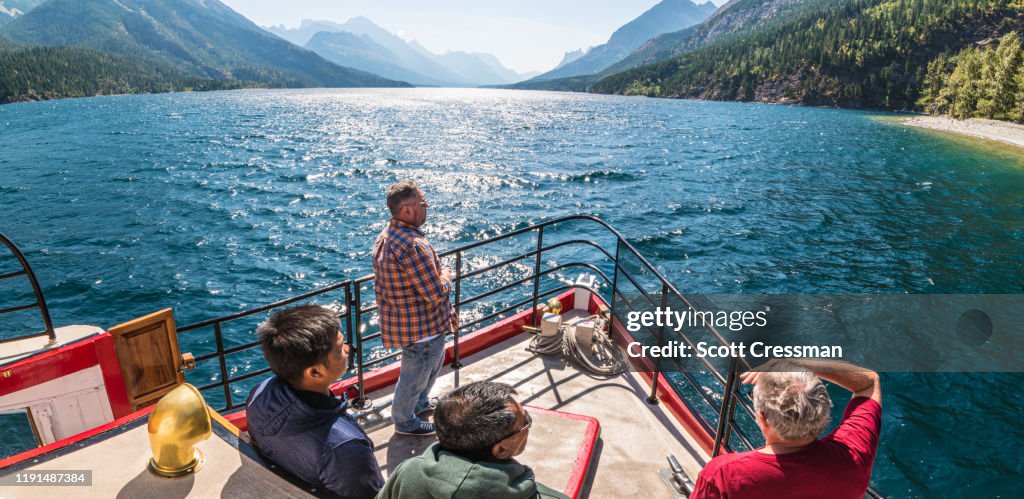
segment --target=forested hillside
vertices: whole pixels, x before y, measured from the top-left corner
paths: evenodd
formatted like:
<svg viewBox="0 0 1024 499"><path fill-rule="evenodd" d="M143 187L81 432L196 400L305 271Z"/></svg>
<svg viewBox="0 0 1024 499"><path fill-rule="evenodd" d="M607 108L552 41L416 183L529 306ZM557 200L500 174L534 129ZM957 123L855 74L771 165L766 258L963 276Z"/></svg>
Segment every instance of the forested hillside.
<svg viewBox="0 0 1024 499"><path fill-rule="evenodd" d="M930 64L921 100L922 107L932 114L946 115L960 119L979 117L991 119L1006 119L1024 123L1024 54L1019 33L1010 32L997 43L989 43L980 47L969 47L952 57L941 56Z"/></svg>
<svg viewBox="0 0 1024 499"><path fill-rule="evenodd" d="M0 104L25 101L118 94L231 89L267 85L263 83L246 82L235 80L206 80L194 78L184 74L174 75L167 72L159 73L150 66L132 61L123 57L104 54L80 47L18 47L0 39L0 74L5 75L0 80Z"/></svg>
<svg viewBox="0 0 1024 499"><path fill-rule="evenodd" d="M769 19L744 34L736 35L666 61L611 75L592 86L591 92L748 101L776 102L895 109L917 108L930 63L945 54L955 54L968 47L987 42L1024 27L1023 0L808 0L784 16Z"/></svg>
<svg viewBox="0 0 1024 499"><path fill-rule="evenodd" d="M782 19L788 19L792 17L790 10L819 0L732 0L704 22L684 30L665 34L649 40L627 57L602 71L603 76L666 60L697 49L733 35L744 35L761 25L765 25L765 21L777 16Z"/></svg>

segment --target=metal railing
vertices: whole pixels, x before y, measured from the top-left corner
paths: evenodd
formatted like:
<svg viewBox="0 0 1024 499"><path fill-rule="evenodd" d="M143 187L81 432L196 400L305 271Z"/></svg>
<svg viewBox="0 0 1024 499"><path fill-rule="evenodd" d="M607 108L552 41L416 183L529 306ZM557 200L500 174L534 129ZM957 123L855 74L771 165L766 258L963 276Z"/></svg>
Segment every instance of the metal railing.
<svg viewBox="0 0 1024 499"><path fill-rule="evenodd" d="M628 298L637 297L655 307L666 307L671 298L694 310L699 309L689 300L615 228L593 216L578 215L558 218L503 234L441 253L438 257L455 259L453 283L454 305L457 314L466 306L530 283L532 292L521 300L459 326L452 334L454 345L453 369L461 366L459 345L461 333L531 305L536 323L537 305L541 300L574 288L569 284L542 290L541 279L567 269L584 269L597 275L611 289L610 306L613 317L620 316L623 307L631 311L636 310ZM348 280L304 294L234 314L181 327L180 334L212 327L216 342L216 351L195 358L197 364L216 360L220 379L199 387L200 391L223 390L225 405L219 410L230 410L243 406L245 401L236 404L230 385L269 373L271 369L265 368L230 377L225 356L260 347L258 340L226 349L223 334L223 324L317 297L340 293L343 304L338 314L349 343L354 345L349 367L355 369L357 397L351 401L355 408L364 409L369 405L363 377L366 371L391 361L402 354L400 350L367 361L364 349L367 343L381 337L381 333L364 334L367 324L363 318L377 309L376 303L364 306L362 288L372 282L375 276L370 275L353 280ZM712 391L676 359L672 359L677 371L707 407L703 411L684 396L680 398L708 434L714 436L712 456L734 448L729 444L734 433L748 449L756 447L734 417L737 405L751 418L755 418L750 397L739 390L738 373L752 368L744 358L731 357L724 373L705 358L697 356L704 370L721 389ZM530 233L535 233L536 248L469 272L464 269L466 252ZM594 223L615 238L615 253L590 240L572 239L544 246L546 228L575 221ZM463 280L532 259L533 273L467 298L463 297ZM614 269L611 279L599 266L587 262L573 261L543 268L544 255L562 247L588 247L597 249ZM628 256L637 260L641 270L653 276L660 289L655 293L647 291L636 275L624 266L623 260ZM663 368L663 359L657 359L647 402L657 405L659 380L668 370ZM706 332L723 346L730 344L711 324L705 324ZM667 344L666 332L664 326L653 330L659 346ZM695 341L682 331L675 336L695 351ZM709 411L715 415L715 425L700 415ZM627 283L639 293L625 293L622 289ZM872 497L883 497L870 487L867 494ZM721 394L721 402L715 402L712 392Z"/></svg>
<svg viewBox="0 0 1024 499"><path fill-rule="evenodd" d="M35 302L0 309L0 315L39 308L45 327L44 331L0 340L0 343L7 343L40 336L47 336L52 344L56 341L56 335L45 300L37 279L29 264L23 254L9 238L0 232L0 240L16 258L23 270L0 274L0 281L20 277L27 277L34 292Z"/></svg>

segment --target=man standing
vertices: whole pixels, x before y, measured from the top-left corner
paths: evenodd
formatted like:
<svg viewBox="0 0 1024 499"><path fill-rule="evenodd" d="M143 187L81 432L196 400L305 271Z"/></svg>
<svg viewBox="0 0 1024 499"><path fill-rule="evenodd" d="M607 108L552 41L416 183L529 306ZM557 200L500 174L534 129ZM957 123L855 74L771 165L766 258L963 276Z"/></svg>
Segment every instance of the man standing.
<svg viewBox="0 0 1024 499"><path fill-rule="evenodd" d="M340 331L340 322L333 311L316 305L303 305L276 312L257 329L264 355L275 376L259 384L252 390L247 403L248 433L257 445L260 453L296 476L310 484L344 498L369 498L374 496L384 483L369 437L346 411L348 405L338 400L330 390L330 385L345 373L348 363L349 347Z"/></svg>
<svg viewBox="0 0 1024 499"><path fill-rule="evenodd" d="M418 416L436 407L436 399L429 398L429 393L443 364L446 335L457 327L458 319L449 300L452 278L450 270L441 267L438 257L420 229L426 219L428 205L421 190L411 181L403 181L388 187L387 204L392 216L389 224L377 238L373 248L374 288L378 306L383 345L387 348L402 348L400 376L395 389L392 412L396 433L410 435L434 435L433 425Z"/></svg>
<svg viewBox="0 0 1024 499"><path fill-rule="evenodd" d="M765 437L766 446L752 451L721 455L711 460L700 473L691 498L815 498L819 497L863 499L868 486L881 428L881 391L878 373L841 361L808 359L788 360L772 361L756 370L741 375L745 383L754 383L753 398L757 422ZM838 427L823 438L816 438L827 425L832 404L827 391L819 378L833 382L853 393Z"/></svg>
<svg viewBox="0 0 1024 499"><path fill-rule="evenodd" d="M419 456L403 461L391 475L375 499L422 499L463 497L497 499L568 499L566 495L540 484L531 469L515 460L526 448L533 419L522 405L512 397L516 391L507 384L483 381L471 383L456 389L441 399L435 412L438 442L430 446Z"/></svg>

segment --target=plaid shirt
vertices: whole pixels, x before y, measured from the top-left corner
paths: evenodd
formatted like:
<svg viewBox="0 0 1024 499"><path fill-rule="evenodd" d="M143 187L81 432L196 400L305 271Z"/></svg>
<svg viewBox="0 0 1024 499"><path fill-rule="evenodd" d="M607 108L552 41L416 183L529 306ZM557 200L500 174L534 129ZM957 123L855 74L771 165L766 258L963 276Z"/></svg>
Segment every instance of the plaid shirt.
<svg viewBox="0 0 1024 499"><path fill-rule="evenodd" d="M421 231L403 222L392 219L376 240L373 250L373 267L375 275L374 289L378 306L383 344L386 348L404 347L424 338L454 331L458 324L458 319L450 302L451 283L441 278L440 260Z"/></svg>

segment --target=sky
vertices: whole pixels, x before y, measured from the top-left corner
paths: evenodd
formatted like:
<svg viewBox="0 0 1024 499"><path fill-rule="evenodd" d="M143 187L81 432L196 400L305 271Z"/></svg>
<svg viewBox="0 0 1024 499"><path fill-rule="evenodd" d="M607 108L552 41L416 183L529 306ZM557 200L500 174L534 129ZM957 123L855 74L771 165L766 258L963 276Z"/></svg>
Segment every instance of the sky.
<svg viewBox="0 0 1024 499"><path fill-rule="evenodd" d="M657 4L661 0L516 0L496 2L491 0L306 0L220 0L260 26L283 25L294 29L303 19L326 20L341 23L353 17L362 16L407 40L416 40L433 52L460 51L492 53L506 66L518 72L547 71L559 63L566 52L604 43L615 30ZM727 0L712 0L718 6Z"/></svg>

